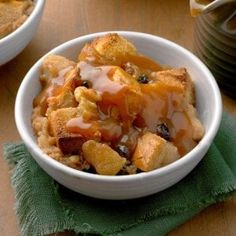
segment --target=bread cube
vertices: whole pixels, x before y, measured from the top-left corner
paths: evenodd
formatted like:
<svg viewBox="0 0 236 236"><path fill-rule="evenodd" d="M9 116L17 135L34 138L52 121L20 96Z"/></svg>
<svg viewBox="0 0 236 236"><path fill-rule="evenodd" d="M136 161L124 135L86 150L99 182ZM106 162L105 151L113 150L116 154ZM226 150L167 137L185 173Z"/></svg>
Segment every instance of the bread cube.
<svg viewBox="0 0 236 236"><path fill-rule="evenodd" d="M127 73L122 69L118 67L116 67L116 68L110 79L117 83L121 84L126 86L125 96L120 99L123 99L125 104L126 104L129 115L134 117L137 114L142 110L143 104L144 103L142 94L138 83L132 76Z"/></svg>
<svg viewBox="0 0 236 236"><path fill-rule="evenodd" d="M66 127L66 123L71 119L76 117L78 112L77 108L62 108L52 112L49 118L49 124L50 130L53 136L56 137L57 145L59 147L63 154L78 154L81 150L82 145L86 140L85 138L78 133L74 133L68 132L67 128Z"/></svg>
<svg viewBox="0 0 236 236"><path fill-rule="evenodd" d="M66 108L76 107L77 105L77 103L74 97L74 95L72 91L68 90L63 90L60 94L56 96L50 97L47 99L48 105L48 107L45 115L48 116L49 116L51 112L57 110L57 109Z"/></svg>
<svg viewBox="0 0 236 236"><path fill-rule="evenodd" d="M92 44L92 45L99 54L107 58L111 58L111 59L122 55L126 55L129 54L134 55L138 52L137 51L133 44L132 44L123 37L115 33L111 33L113 34L108 34L93 41Z"/></svg>
<svg viewBox="0 0 236 236"><path fill-rule="evenodd" d="M193 88L193 84L185 68L173 68L175 69L166 70L152 73L153 77L154 75L154 80L158 82L158 81L163 83L169 86L170 87L177 88L182 91L187 102L187 103L194 104L195 100L195 97Z"/></svg>
<svg viewBox="0 0 236 236"><path fill-rule="evenodd" d="M133 44L131 43L121 36L115 33L111 33L96 39L89 44L85 45L85 46L82 50L79 56L80 61L88 59L93 57L104 64L110 63L113 64L117 61L117 59L125 56L126 55L136 55L137 51Z"/></svg>
<svg viewBox="0 0 236 236"><path fill-rule="evenodd" d="M143 171L150 171L158 168L179 158L179 155L176 147L162 138L161 137L149 132L148 132L141 136L138 140L138 142L135 151L133 155L132 160L136 166L138 168Z"/></svg>
<svg viewBox="0 0 236 236"><path fill-rule="evenodd" d="M72 61L71 61L66 58L62 56L56 55L49 55L43 60L42 71L40 77L41 82L46 82L53 78L57 77L59 74L59 72L65 69L70 67L71 68L75 67L76 63Z"/></svg>

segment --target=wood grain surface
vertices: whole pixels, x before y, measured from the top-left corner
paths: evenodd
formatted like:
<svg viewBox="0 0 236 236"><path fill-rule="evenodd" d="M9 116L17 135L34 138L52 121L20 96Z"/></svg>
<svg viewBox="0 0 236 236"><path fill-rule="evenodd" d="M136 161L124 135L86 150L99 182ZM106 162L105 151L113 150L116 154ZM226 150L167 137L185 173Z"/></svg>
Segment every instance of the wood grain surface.
<svg viewBox="0 0 236 236"><path fill-rule="evenodd" d="M181 45L190 50L193 48L193 38L194 20L189 13L189 9L188 0L99 0L47 0L42 20L36 34L30 43L23 52L10 62L0 68L0 136L1 150L0 155L2 156L2 144L9 142L19 142L20 138L17 132L14 120L14 104L17 91L22 80L29 69L38 59L48 51L61 43L73 38L86 34L100 31L117 30L124 30L139 31L161 36L171 40ZM214 205L206 209L198 215L173 231L168 235L175 236L185 236L189 235L194 236L236 235L236 196L222 203ZM5 236L19 236L20 234L16 221L16 217L14 211L14 192L10 184L10 177L8 168L2 157L0 159L0 235ZM226 110L236 114L236 102L223 95L224 106Z"/></svg>

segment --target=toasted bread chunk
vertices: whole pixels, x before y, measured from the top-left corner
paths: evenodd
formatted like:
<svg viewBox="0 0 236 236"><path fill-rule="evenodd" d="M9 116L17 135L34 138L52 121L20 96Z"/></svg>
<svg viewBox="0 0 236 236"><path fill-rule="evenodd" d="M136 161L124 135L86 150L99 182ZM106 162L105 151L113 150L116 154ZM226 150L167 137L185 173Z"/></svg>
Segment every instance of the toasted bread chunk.
<svg viewBox="0 0 236 236"><path fill-rule="evenodd" d="M184 95L187 102L187 103L194 104L195 102L195 97L193 88L193 84L185 68L174 68L176 69L165 70L163 71L155 72L152 74L156 80L156 81L160 81L168 85L168 86L172 86L180 89L183 90Z"/></svg>
<svg viewBox="0 0 236 236"><path fill-rule="evenodd" d="M117 59L123 57L127 55L135 55L137 54L137 50L132 43L131 43L121 36L115 33L111 33L113 34L108 34L99 38L96 39L89 44L86 44L84 48L82 50L79 56L79 60L86 60L90 59L94 57L101 62L104 62L101 64L109 63L113 64Z"/></svg>
<svg viewBox="0 0 236 236"><path fill-rule="evenodd" d="M99 54L107 58L115 58L119 56L124 56L128 54L133 54L133 55L137 53L137 51L133 44L132 44L123 37L115 33L111 34L109 34L104 36L97 39L92 42L92 45Z"/></svg>
<svg viewBox="0 0 236 236"><path fill-rule="evenodd" d="M48 108L46 114L46 116L49 116L52 111L62 108L76 107L78 104L74 96L74 90L76 86L77 74L77 68L74 68L66 73L64 76L64 84L62 85L58 88L56 88L58 93L53 96L48 97L47 100L47 104ZM53 82L51 85L53 89Z"/></svg>
<svg viewBox="0 0 236 236"><path fill-rule="evenodd" d="M49 116L51 112L61 108L66 108L75 107L77 104L77 102L76 102L73 94L72 91L69 90L65 90L58 95L59 96L50 97L48 100L48 108L46 114L46 116Z"/></svg>
<svg viewBox="0 0 236 236"><path fill-rule="evenodd" d="M134 117L137 113L141 111L143 104L143 99L141 89L137 81L133 77L117 66L94 66L90 65L86 62L80 62L79 64L80 72L82 79L89 79L93 84L93 88L97 93L101 95L102 100L101 102L107 106L113 107L117 106L121 116L121 119L125 118L127 121L127 117ZM91 97L88 93L86 97ZM98 79L102 77L102 81Z"/></svg>
<svg viewBox="0 0 236 236"><path fill-rule="evenodd" d="M95 168L97 173L103 175L115 175L121 170L124 165L126 161L127 160L119 155L119 154L106 144L97 142L93 140L89 140L83 144L82 148L85 160L86 160Z"/></svg>
<svg viewBox="0 0 236 236"><path fill-rule="evenodd" d="M66 123L71 119L76 117L78 112L77 108L63 108L52 112L49 118L49 121L50 129L54 137L56 137L57 145L59 147L63 154L77 154L80 152L82 145L85 140L86 139L79 134L67 132L69 131L66 128Z"/></svg>
<svg viewBox="0 0 236 236"><path fill-rule="evenodd" d="M162 138L161 137L149 132L147 132L140 138L138 140L137 146L133 155L132 159L134 163L137 167L138 168L143 171L150 171L162 166L165 164L169 163L179 158L179 155L176 147Z"/></svg>
<svg viewBox="0 0 236 236"><path fill-rule="evenodd" d="M191 127L193 131L192 134L192 138L194 141L198 141L203 137L204 133L204 128L197 116L197 114L196 110L194 106L195 102L195 96L193 86L193 84L185 68L176 68L178 69L174 69L163 71L153 73L156 82L158 83L158 81L174 88L177 89L184 94L183 99L179 100L182 102L180 104L182 108L185 112L191 124Z"/></svg>
<svg viewBox="0 0 236 236"><path fill-rule="evenodd" d="M0 3L0 38L1 38L7 35L18 28L21 24L22 25L27 18L29 16L33 9L33 1L26 0L24 1L17 1L13 0L9 1L5 0L1 0Z"/></svg>
<svg viewBox="0 0 236 236"><path fill-rule="evenodd" d="M57 55L50 55L46 57L43 62L41 75L40 77L40 81L44 83L44 84L51 79L56 77L60 74L58 73L68 68L68 71L70 67L71 69L76 66L76 63L64 57Z"/></svg>
<svg viewBox="0 0 236 236"><path fill-rule="evenodd" d="M122 85L126 85L125 97L124 97L120 99L124 99L124 103L126 104L128 112L131 117L135 117L142 109L144 103L142 94L138 82L130 75L120 68L118 67L114 67L116 68L111 78L110 79L117 83L121 84Z"/></svg>
<svg viewBox="0 0 236 236"><path fill-rule="evenodd" d="M48 66L44 67L46 72L41 77L42 90L34 100L34 106L41 106L41 114L48 116L54 110L61 108L71 107L75 107L77 104L73 95L74 90L77 85L78 77L78 68L70 66L58 72L58 68L49 65L54 60L44 59L49 61ZM58 56L52 56L53 59Z"/></svg>

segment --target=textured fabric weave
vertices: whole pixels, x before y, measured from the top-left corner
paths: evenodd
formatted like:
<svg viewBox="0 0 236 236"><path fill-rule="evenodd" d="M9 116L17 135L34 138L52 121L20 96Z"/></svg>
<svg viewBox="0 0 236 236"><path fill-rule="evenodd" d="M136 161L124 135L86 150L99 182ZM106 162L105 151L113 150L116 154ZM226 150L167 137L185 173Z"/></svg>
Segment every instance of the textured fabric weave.
<svg viewBox="0 0 236 236"><path fill-rule="evenodd" d="M75 193L58 184L41 169L27 151L23 144L9 144L5 146L5 157L8 163L12 168L12 184L15 190L16 196L16 209L22 234L28 236L44 235L67 230L71 230L77 233L88 234L127 236L153 236L164 235L171 230L189 219L211 204L222 201L236 192L236 118L228 115L224 113L222 122L218 133L212 145L207 154L200 163L190 174L177 184L166 190L148 197L134 200L120 201L109 201L94 199Z"/></svg>

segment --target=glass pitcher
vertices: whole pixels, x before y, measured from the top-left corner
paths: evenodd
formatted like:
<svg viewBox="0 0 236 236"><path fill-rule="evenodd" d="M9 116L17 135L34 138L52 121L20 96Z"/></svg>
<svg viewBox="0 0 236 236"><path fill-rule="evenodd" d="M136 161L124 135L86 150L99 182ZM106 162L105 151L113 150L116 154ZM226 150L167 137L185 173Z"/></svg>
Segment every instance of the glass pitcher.
<svg viewBox="0 0 236 236"><path fill-rule="evenodd" d="M196 19L194 39L194 50L196 54L208 67L214 75L220 87L229 95L236 98L236 0L217 0L213 1L205 0L190 0L191 12L193 16L197 16Z"/></svg>

